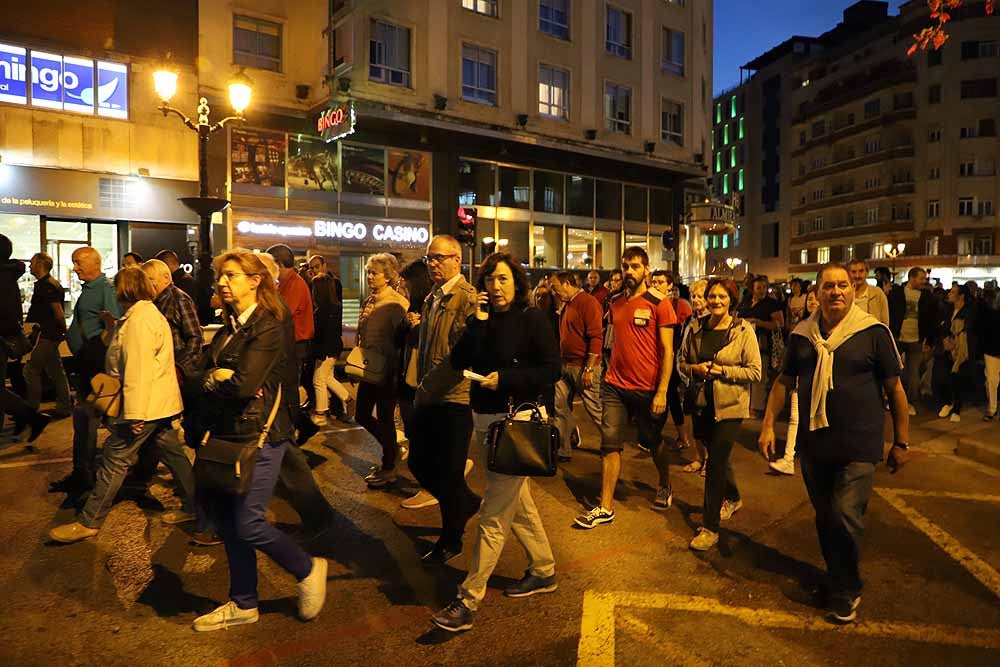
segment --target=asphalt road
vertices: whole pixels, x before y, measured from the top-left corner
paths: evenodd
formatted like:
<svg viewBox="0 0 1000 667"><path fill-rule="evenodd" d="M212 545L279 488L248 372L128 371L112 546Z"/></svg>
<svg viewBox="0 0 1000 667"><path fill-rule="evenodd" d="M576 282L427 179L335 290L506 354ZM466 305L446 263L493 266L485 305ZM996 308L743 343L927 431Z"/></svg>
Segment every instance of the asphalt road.
<svg viewBox="0 0 1000 667"><path fill-rule="evenodd" d="M310 548L331 561L328 599L320 617L308 625L296 620L294 580L265 558L260 559L261 620L257 624L201 635L190 630L192 619L227 599L227 567L222 547L189 547L186 531L159 523L160 509L179 505L163 467L146 500L118 502L97 539L69 546L46 545L48 528L73 517L45 487L68 471L71 426L67 419L50 427L34 453L15 443L0 444L0 665L120 666L545 665L611 666L616 665L1000 665L1000 472L947 455L915 453L912 463L897 476L880 469L868 515L863 572L867 583L857 625L832 627L809 602L805 590L817 577L822 563L801 478L771 476L753 449L752 422L733 458L745 505L724 527L719 548L701 556L686 548L700 515L702 478L672 468L675 506L665 513L650 508L656 478L649 456L633 448L625 453L614 522L586 532L572 527L572 518L598 494L599 460L596 452L580 449L556 478L534 482L533 491L557 558L558 592L521 599L504 599L499 590L522 575L526 559L513 538L508 544L472 631L457 636L431 629L429 614L450 600L464 574L464 556L442 570L425 570L417 560L437 531L438 509L402 510L398 503L415 488L407 470L394 490L369 491L361 478L378 458L376 442L358 428L321 433L306 446L318 481L338 514L336 525ZM273 507L278 524L294 531L299 517L278 500ZM482 453L474 446L473 487L482 489ZM596 432L586 423L583 444L595 444Z"/></svg>

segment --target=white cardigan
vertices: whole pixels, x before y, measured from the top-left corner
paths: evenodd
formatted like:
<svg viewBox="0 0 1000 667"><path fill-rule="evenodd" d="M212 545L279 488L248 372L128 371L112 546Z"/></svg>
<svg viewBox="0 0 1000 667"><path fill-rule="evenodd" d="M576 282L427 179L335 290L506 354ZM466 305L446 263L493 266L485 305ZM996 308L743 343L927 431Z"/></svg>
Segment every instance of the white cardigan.
<svg viewBox="0 0 1000 667"><path fill-rule="evenodd" d="M135 304L120 318L106 356L106 369L109 374L120 378L123 385L123 407L121 418L125 420L148 421L176 416L184 410L175 369L172 333L168 322L151 301L143 300Z"/></svg>

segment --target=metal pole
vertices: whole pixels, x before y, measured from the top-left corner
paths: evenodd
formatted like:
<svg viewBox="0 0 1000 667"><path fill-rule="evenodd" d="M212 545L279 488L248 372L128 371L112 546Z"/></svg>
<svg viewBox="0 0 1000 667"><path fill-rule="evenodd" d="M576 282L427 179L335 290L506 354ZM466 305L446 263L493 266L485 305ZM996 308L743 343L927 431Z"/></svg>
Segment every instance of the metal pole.
<svg viewBox="0 0 1000 667"><path fill-rule="evenodd" d="M198 124L198 130L199 146L198 150L199 168L199 196L203 198L208 197L208 142L210 134L210 126L206 124ZM199 241L202 254L212 255L211 228L211 215L200 214Z"/></svg>

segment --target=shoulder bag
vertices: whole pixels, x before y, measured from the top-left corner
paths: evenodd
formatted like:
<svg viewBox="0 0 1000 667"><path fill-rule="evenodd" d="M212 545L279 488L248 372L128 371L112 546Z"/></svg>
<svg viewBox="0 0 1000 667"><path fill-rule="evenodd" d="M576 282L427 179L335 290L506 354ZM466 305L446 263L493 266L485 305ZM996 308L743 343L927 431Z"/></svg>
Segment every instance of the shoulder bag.
<svg viewBox="0 0 1000 667"><path fill-rule="evenodd" d="M240 495L246 494L250 489L255 465L259 451L264 445L281 403L281 388L280 383L275 400L267 420L259 436L254 435L217 437L206 433L201 446L197 451L193 469L197 488L222 493Z"/></svg>
<svg viewBox="0 0 1000 667"><path fill-rule="evenodd" d="M118 378L102 372L93 376L90 381L91 392L86 399L93 405L96 412L108 418L116 418L120 416L122 404L122 386Z"/></svg>
<svg viewBox="0 0 1000 667"><path fill-rule="evenodd" d="M345 364L345 372L350 378L373 384L382 384L386 378L387 357L382 353L371 348L364 347L361 335L367 316L365 312L370 304L374 308L374 298L370 296L362 308L362 312L359 323L357 343L348 355Z"/></svg>
<svg viewBox="0 0 1000 667"><path fill-rule="evenodd" d="M507 418L491 423L486 440L488 453L487 466L490 471L511 476L537 476L550 477L556 475L557 465L557 456L560 440L559 430L548 420L544 419L537 404L524 403L515 410L511 402ZM525 420L516 414L526 407L530 412L530 417Z"/></svg>

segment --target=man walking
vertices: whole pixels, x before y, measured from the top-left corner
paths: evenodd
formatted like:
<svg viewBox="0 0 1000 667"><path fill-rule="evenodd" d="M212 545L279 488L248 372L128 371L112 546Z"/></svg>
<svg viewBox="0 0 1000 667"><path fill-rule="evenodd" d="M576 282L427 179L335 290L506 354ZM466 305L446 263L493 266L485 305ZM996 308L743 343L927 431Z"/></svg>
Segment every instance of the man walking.
<svg viewBox="0 0 1000 667"><path fill-rule="evenodd" d="M649 271L647 253L641 247L628 247L621 260L626 290L612 300L610 308L611 325L614 337L609 366L601 387L602 409L602 483L600 505L574 519L578 526L589 529L614 520L613 493L620 473L623 431L628 425L630 412L636 422L639 444L652 451L659 477L659 485L654 502L656 509L668 509L673 501L669 480L669 452L663 443L662 432L667 414L667 392L674 364L673 329L677 319L667 295L646 288Z"/></svg>
<svg viewBox="0 0 1000 667"><path fill-rule="evenodd" d="M74 309L72 322L67 331L67 343L74 356L78 375L78 398L82 399L90 392L90 380L98 373L103 372L108 342L104 334L110 335L108 325L122 316L112 283L102 272L102 257L94 247L85 246L72 253L73 270L83 285ZM50 491L80 493L93 487L96 474L95 462L98 420L92 406L81 399L73 411L74 438L73 447L73 472L68 476L50 485Z"/></svg>
<svg viewBox="0 0 1000 667"><path fill-rule="evenodd" d="M59 352L59 344L66 336L66 321L63 305L65 296L63 288L51 274L53 259L45 253L37 253L30 259L30 272L36 279L26 321L39 325L39 337L23 370L26 387L26 402L37 411L41 400L43 377L47 377L55 391L57 408L49 414L55 418L69 417L72 406L68 381Z"/></svg>
<svg viewBox="0 0 1000 667"><path fill-rule="evenodd" d="M887 327L890 321L889 314L888 300L885 294L881 289L871 286L867 283L868 271L868 266L865 260L858 258L854 258L847 265L855 295L854 303L862 310L871 315Z"/></svg>
<svg viewBox="0 0 1000 667"><path fill-rule="evenodd" d="M601 347L603 338L602 307L598 300L574 284L570 271L561 271L551 278L551 288L559 294L565 304L559 319L559 340L562 359L561 379L555 384L555 422L561 436L559 459L565 462L571 459L573 438L579 443L579 431L572 407L574 396L581 396L584 407L593 422L600 428L602 417L600 394L601 362Z"/></svg>
<svg viewBox="0 0 1000 667"><path fill-rule="evenodd" d="M826 264L817 275L819 310L796 327L790 338L780 376L771 391L759 441L760 451L769 461L775 451L774 422L784 407L787 391L798 385L799 415L808 416L798 434L797 445L804 482L816 514L817 531L828 574L827 604L829 621L848 624L855 619L862 587L859 566L864 516L872 490L875 465L883 460L884 394L888 396L894 427L894 443L887 460L893 472L905 463L908 450L909 426L906 396L900 382L901 361L887 326L853 305L854 292L847 267L839 264Z"/></svg>
<svg viewBox="0 0 1000 667"><path fill-rule="evenodd" d="M910 415L916 415L915 400L919 396L920 376L920 369L924 359L936 337L937 309L932 295L927 288L927 275L925 270L915 266L908 273L908 282L904 285L894 286L888 296L890 330L898 343L900 352L904 355L903 385L909 400L908 410Z"/></svg>
<svg viewBox="0 0 1000 667"><path fill-rule="evenodd" d="M438 235L431 239L425 259L434 288L422 309L418 347L418 385L415 397L414 426L408 467L422 486L439 501L442 526L440 539L421 560L430 567L443 565L462 552L462 537L466 523L478 510L481 498L470 490L465 480L465 466L473 427L469 396L469 381L449 363L451 348L460 339L469 317L477 307L476 289L461 275L462 246L452 236Z"/></svg>

